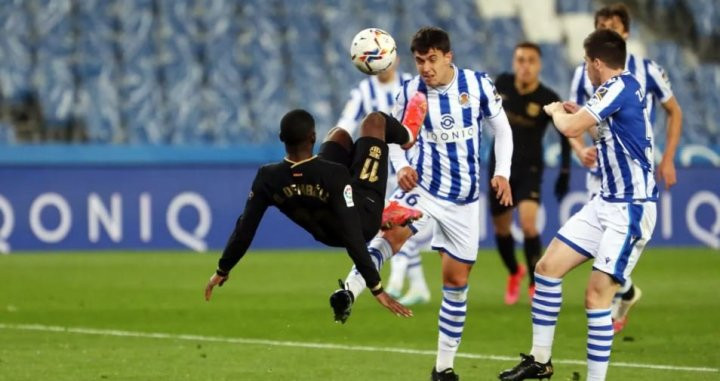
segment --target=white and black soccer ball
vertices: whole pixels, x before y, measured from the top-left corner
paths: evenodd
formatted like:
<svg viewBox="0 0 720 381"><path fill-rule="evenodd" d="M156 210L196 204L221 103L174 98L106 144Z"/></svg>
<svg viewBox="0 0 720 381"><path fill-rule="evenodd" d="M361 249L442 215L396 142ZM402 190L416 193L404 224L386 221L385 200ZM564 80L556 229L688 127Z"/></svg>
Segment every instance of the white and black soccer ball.
<svg viewBox="0 0 720 381"><path fill-rule="evenodd" d="M395 42L391 35L385 31L377 28L369 28L361 31L354 37L350 49L351 59L355 66L361 71L366 74L375 75L384 71L391 67L395 61L397 56L397 50Z"/></svg>

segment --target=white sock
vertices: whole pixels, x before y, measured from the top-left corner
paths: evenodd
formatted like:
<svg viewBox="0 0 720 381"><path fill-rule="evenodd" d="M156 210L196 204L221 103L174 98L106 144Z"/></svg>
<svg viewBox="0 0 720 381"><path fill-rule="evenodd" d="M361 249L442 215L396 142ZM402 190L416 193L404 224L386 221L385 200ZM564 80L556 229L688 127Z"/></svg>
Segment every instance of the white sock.
<svg viewBox="0 0 720 381"><path fill-rule="evenodd" d="M386 289L392 289L400 292L403 288L404 280L407 269L408 263L408 259L404 252L400 251L392 257L391 262L391 270Z"/></svg>
<svg viewBox="0 0 720 381"><path fill-rule="evenodd" d="M613 327L610 309L586 309L588 321L587 356L588 369L587 378L588 381L603 381L605 380L609 362L613 337Z"/></svg>
<svg viewBox="0 0 720 381"><path fill-rule="evenodd" d="M550 360L555 329L562 301L562 279L548 277L535 273L536 289L535 294L532 300L532 312L533 342L531 352L537 362L546 363Z"/></svg>
<svg viewBox="0 0 720 381"><path fill-rule="evenodd" d="M392 249L388 241L380 237L374 237L367 249L370 252L371 258L377 270L380 271L385 261L392 256ZM366 283L365 280L356 269L354 265L346 279L345 283L348 288L353 294L356 299L366 287Z"/></svg>
<svg viewBox="0 0 720 381"><path fill-rule="evenodd" d="M464 326L467 308L467 296L468 286L457 288L443 287L443 298L439 315L438 327L439 331L438 340L438 351L436 361L436 371L441 372L449 368L453 368L454 358L459 346Z"/></svg>

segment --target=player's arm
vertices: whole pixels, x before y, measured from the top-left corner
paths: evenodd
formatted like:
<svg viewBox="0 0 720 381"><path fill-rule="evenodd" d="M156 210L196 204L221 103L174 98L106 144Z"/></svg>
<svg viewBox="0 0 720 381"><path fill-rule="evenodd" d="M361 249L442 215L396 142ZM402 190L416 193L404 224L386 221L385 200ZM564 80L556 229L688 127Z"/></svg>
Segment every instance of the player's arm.
<svg viewBox="0 0 720 381"><path fill-rule="evenodd" d="M348 254L351 258L357 270L365 280L366 285L378 302L396 315L407 317L412 316L412 311L401 305L385 293L381 283L380 276L372 260L364 239L360 222L360 217L354 204L350 182L350 177L344 173L335 174L335 183L331 186L330 197L330 202L340 228L341 240L345 245Z"/></svg>
<svg viewBox="0 0 720 381"><path fill-rule="evenodd" d="M598 123L595 118L586 108L582 108L574 113L568 113L561 102L554 102L544 106L544 111L550 116L551 116L556 127L564 136L571 138L582 137L582 134Z"/></svg>
<svg viewBox="0 0 720 381"><path fill-rule="evenodd" d="M222 286L229 276L229 273L245 254L251 243L261 220L270 203L264 193L261 187L262 167L256 176L242 215L237 220L234 229L229 238L221 257L218 262L218 266L216 271L211 277L205 289L205 296L206 300L210 300L212 289L216 286Z"/></svg>
<svg viewBox="0 0 720 381"><path fill-rule="evenodd" d="M390 160L397 173L398 186L404 191L409 191L417 185L418 175L416 171L411 166L407 159L406 154L398 145L389 145L389 156ZM403 120L407 101L409 95L409 85L410 81L406 81L396 94L395 101L392 112L392 116L398 120Z"/></svg>
<svg viewBox="0 0 720 381"><path fill-rule="evenodd" d="M494 85L485 74L481 79L482 92L487 96L481 98L481 110L486 117L490 128L489 131L494 137L494 150L496 161L493 178L491 180L491 186L496 193L496 197L499 201L501 205L508 206L513 205L512 195L509 180L511 174L511 170L513 150L513 139L512 130L507 117L502 107L502 100Z"/></svg>
<svg viewBox="0 0 720 381"><path fill-rule="evenodd" d="M648 92L647 96L654 94L660 102L667 115L667 125L665 149L658 170L658 175L660 180L664 180L666 190L676 183L676 173L674 163L674 159L681 135L682 131L682 110L678 102L671 89L670 81L665 72L657 63L651 61L647 62L648 84Z"/></svg>
<svg viewBox="0 0 720 381"><path fill-rule="evenodd" d="M558 131L560 139L561 151L561 157L560 170L557 179L556 179L554 192L558 201L561 201L569 191L570 169L571 144L568 138ZM555 94L553 92L551 100L556 101L560 101L559 97Z"/></svg>

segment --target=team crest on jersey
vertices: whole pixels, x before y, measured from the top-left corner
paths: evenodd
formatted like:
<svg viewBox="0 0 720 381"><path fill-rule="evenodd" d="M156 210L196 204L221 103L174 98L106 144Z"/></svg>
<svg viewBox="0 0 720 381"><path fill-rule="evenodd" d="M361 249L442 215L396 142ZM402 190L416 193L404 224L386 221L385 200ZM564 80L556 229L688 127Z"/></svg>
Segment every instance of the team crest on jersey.
<svg viewBox="0 0 720 381"><path fill-rule="evenodd" d="M529 116L533 117L537 117L539 115L540 111L541 108L539 104L534 102L529 102L526 108L526 112Z"/></svg>
<svg viewBox="0 0 720 381"><path fill-rule="evenodd" d="M459 102L460 106L464 109L471 107L471 104L469 94L466 92L464 92L459 95Z"/></svg>
<svg viewBox="0 0 720 381"><path fill-rule="evenodd" d="M347 207L354 207L354 203L353 199L352 188L349 184L345 186L343 193L343 197Z"/></svg>
<svg viewBox="0 0 720 381"><path fill-rule="evenodd" d="M607 93L608 89L607 87L601 86L593 95L591 99L586 103L590 106L592 106L600 102L604 97Z"/></svg>

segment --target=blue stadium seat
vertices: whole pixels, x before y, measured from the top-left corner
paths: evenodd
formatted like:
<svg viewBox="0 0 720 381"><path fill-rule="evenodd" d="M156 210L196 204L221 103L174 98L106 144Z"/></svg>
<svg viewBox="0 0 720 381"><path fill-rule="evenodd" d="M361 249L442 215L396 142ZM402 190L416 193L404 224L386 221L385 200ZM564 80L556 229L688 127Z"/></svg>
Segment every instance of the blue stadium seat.
<svg viewBox="0 0 720 381"><path fill-rule="evenodd" d="M202 46L200 32L200 20L194 17L193 0L159 0L158 7L157 26L160 32L158 46L158 67L162 80L165 103L164 120L169 129L171 143L184 144L196 142L213 142L212 130L201 130L202 110L202 92L203 68L200 58Z"/></svg>
<svg viewBox="0 0 720 381"><path fill-rule="evenodd" d="M6 144L11 143L15 143L16 139L15 138L15 130L10 124L0 121L0 143Z"/></svg>
<svg viewBox="0 0 720 381"><path fill-rule="evenodd" d="M287 83L289 67L301 64L293 59L288 61L283 51L283 45L277 41L284 41L282 26L286 23L277 10L282 4L277 0L272 1L257 1L241 2L241 12L238 24L241 28L238 51L243 75L248 93L247 100L252 111L252 120L256 135L250 141L275 141L281 116L286 112L289 106L289 100L288 93L291 86Z"/></svg>
<svg viewBox="0 0 720 381"><path fill-rule="evenodd" d="M704 37L709 37L714 33L720 35L717 30L717 23L713 23L717 21L720 10L716 9L719 3L715 0L684 0L684 4L691 12L696 30L699 36Z"/></svg>
<svg viewBox="0 0 720 381"><path fill-rule="evenodd" d="M119 1L117 6L120 23L120 45L122 66L120 92L121 96L121 116L128 131L128 142L133 143L139 143L162 144L170 142L171 132L166 129L164 118L164 107L162 90L158 76L157 59L158 50L154 41L154 33L157 21L153 15L153 0L138 0L136 1Z"/></svg>
<svg viewBox="0 0 720 381"><path fill-rule="evenodd" d="M250 115L250 109L246 94L243 74L240 60L247 57L239 41L240 35L240 28L237 14L239 10L237 2L229 0L204 0L206 9L202 21L206 30L205 49L205 65L208 81L207 85L203 90L203 121L200 128L204 131L214 131L214 142L222 144L239 143L253 140L253 130L262 128L253 124Z"/></svg>
<svg viewBox="0 0 720 381"><path fill-rule="evenodd" d="M590 0L556 0L556 9L558 13L592 13L592 5Z"/></svg>
<svg viewBox="0 0 720 381"><path fill-rule="evenodd" d="M119 91L118 86L120 71L115 58L118 52L117 37L119 33L119 26L117 17L112 11L117 0L88 0L77 3L76 20L78 27L82 30L92 30L94 33L82 33L77 36L76 46L77 72L79 78L78 93L81 105L78 111L84 121L89 141L98 143L119 142L125 141L126 135L121 122Z"/></svg>
<svg viewBox="0 0 720 381"><path fill-rule="evenodd" d="M32 22L27 2L22 0L9 0L0 2L0 32L2 36L0 40L0 85L0 91L4 99L12 103L21 103L26 101L33 95L32 76L33 69L32 54L31 27Z"/></svg>
<svg viewBox="0 0 720 381"><path fill-rule="evenodd" d="M540 45L542 52L543 66L541 76L543 83L552 89L562 98L566 97L570 88L571 75L574 68L568 65L567 55L565 51L565 46L561 44L546 43Z"/></svg>
<svg viewBox="0 0 720 381"><path fill-rule="evenodd" d="M37 87L37 95L42 107L42 113L48 128L67 126L70 122L75 101L75 82L72 69L72 58L74 43L72 34L71 7L70 0L39 0L37 9L32 13L34 20L36 36L35 48L36 56L35 76Z"/></svg>
<svg viewBox="0 0 720 381"><path fill-rule="evenodd" d="M493 52L484 56L484 62L488 72L496 74L504 71L508 71L510 67L513 53L513 49L516 43L524 39L524 35L519 19L514 18L493 18L488 20L488 40L486 43L486 52Z"/></svg>

